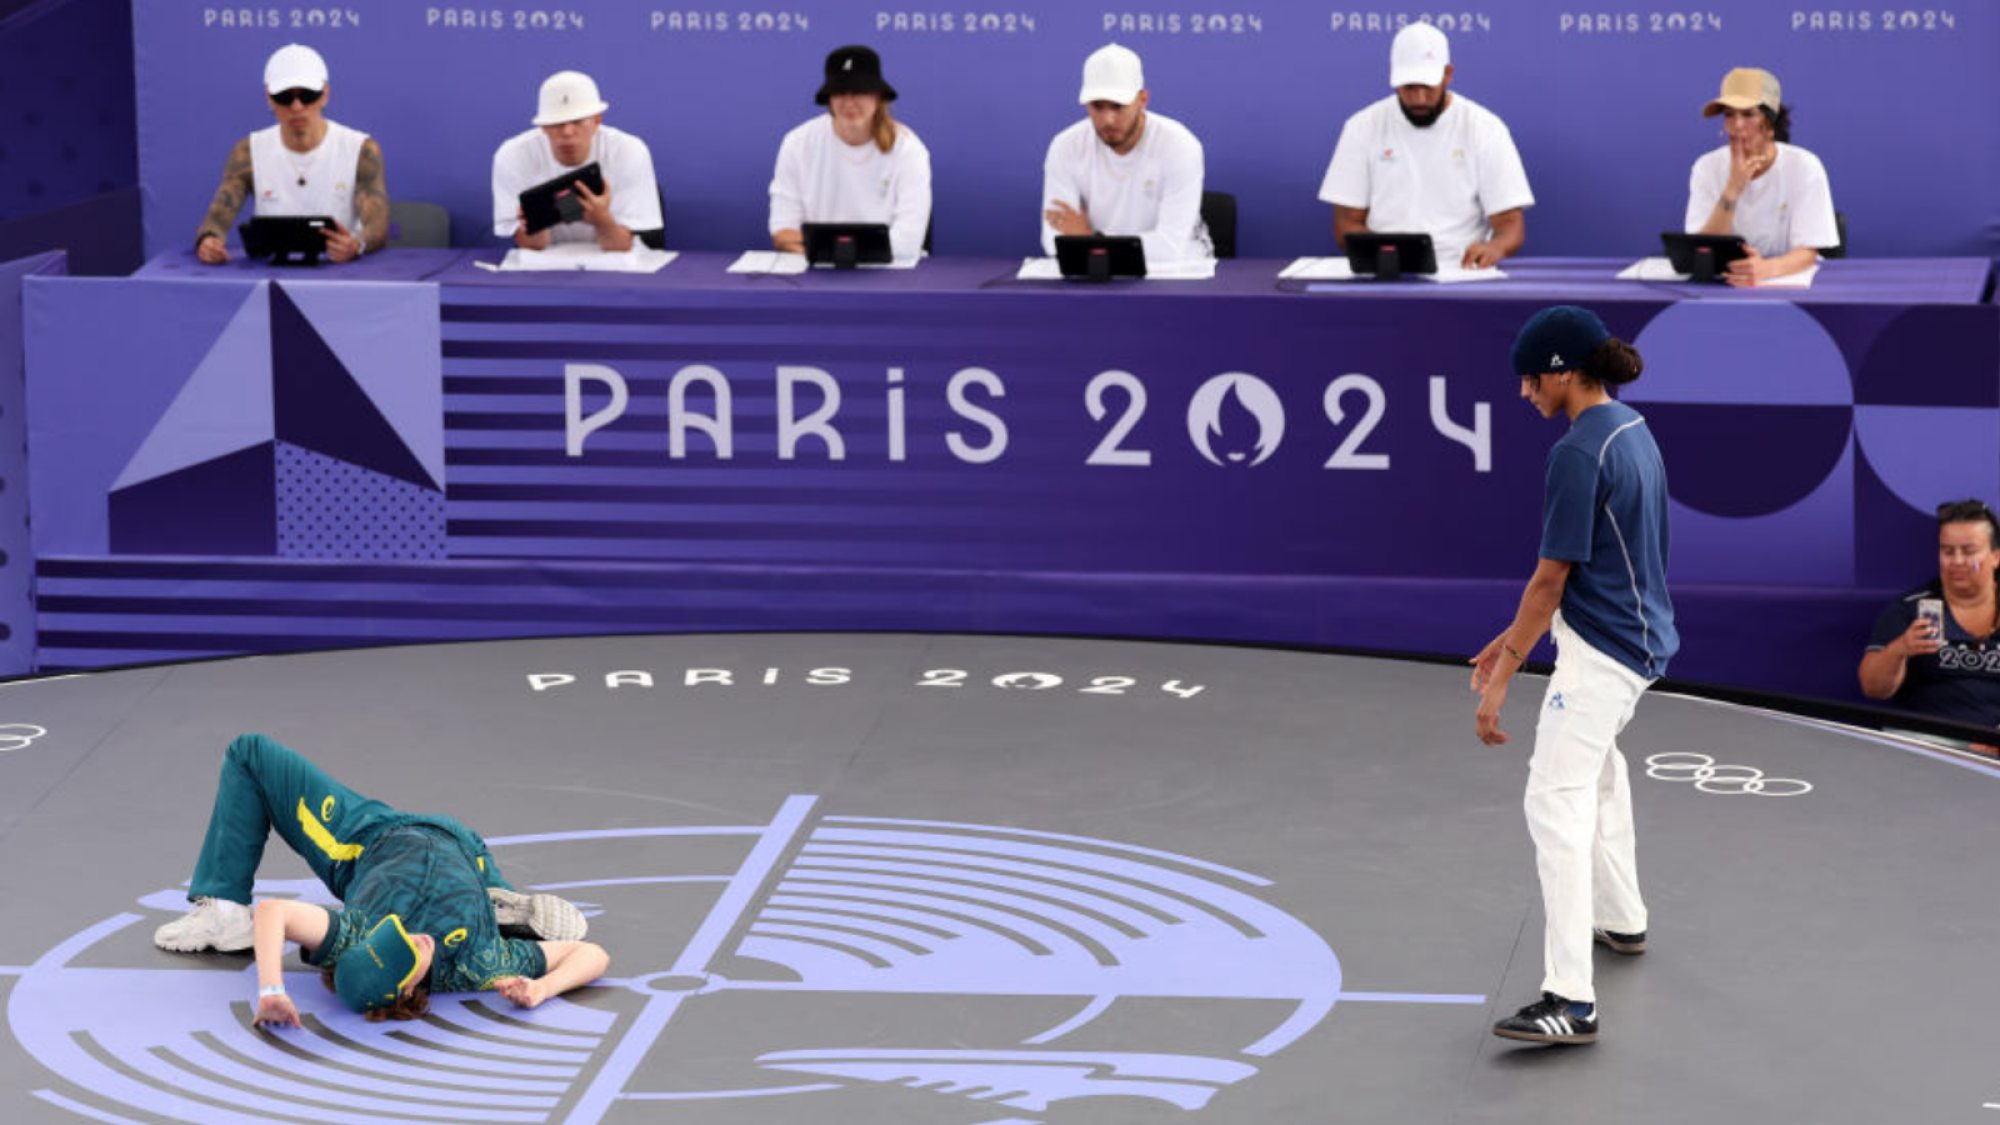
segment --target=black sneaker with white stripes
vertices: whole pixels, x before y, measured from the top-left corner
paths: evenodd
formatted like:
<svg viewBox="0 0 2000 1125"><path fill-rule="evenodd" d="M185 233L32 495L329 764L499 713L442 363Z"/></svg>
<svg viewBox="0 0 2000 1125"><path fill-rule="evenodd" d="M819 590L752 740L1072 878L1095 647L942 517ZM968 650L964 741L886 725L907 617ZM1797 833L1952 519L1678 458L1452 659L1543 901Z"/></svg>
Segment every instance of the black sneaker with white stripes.
<svg viewBox="0 0 2000 1125"><path fill-rule="evenodd" d="M1497 1022L1492 1031L1498 1037L1529 1042L1555 1044L1593 1044L1598 1038L1598 1013L1595 1005L1576 1003L1556 994L1544 992L1541 1001L1527 1006L1512 1016Z"/></svg>
<svg viewBox="0 0 2000 1125"><path fill-rule="evenodd" d="M1647 934L1643 931L1632 933L1622 933L1602 928L1594 928L1593 933L1594 941L1621 955L1637 955L1645 953L1647 949Z"/></svg>

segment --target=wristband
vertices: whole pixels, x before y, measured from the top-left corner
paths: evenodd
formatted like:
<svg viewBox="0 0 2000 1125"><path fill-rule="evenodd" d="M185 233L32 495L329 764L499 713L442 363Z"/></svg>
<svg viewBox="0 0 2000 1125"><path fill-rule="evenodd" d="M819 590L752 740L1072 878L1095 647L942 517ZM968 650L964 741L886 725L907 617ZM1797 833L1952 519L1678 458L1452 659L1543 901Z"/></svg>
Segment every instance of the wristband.
<svg viewBox="0 0 2000 1125"><path fill-rule="evenodd" d="M260 999L266 997L286 995L286 987L282 984L261 986L258 993Z"/></svg>
<svg viewBox="0 0 2000 1125"><path fill-rule="evenodd" d="M1511 656L1519 663L1524 664L1526 659L1522 654L1516 651L1510 646L1503 643L1503 649L1507 654Z"/></svg>

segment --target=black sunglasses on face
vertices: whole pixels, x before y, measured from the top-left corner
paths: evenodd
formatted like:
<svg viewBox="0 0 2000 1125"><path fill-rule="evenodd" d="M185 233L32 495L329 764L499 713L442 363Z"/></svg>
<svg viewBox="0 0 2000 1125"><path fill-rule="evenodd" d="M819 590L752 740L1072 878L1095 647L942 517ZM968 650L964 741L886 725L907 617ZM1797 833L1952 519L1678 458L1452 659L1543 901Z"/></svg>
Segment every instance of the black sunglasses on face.
<svg viewBox="0 0 2000 1125"><path fill-rule="evenodd" d="M293 88L269 95L276 104L289 107L295 103L310 105L314 104L321 96L323 91L300 88Z"/></svg>

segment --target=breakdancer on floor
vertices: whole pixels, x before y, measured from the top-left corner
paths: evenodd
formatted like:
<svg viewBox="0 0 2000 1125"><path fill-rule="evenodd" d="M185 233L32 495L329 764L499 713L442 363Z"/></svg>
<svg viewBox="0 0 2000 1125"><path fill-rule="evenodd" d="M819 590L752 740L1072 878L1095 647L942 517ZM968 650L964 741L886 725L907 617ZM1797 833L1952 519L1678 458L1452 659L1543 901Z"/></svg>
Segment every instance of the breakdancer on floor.
<svg viewBox="0 0 2000 1125"><path fill-rule="evenodd" d="M482 838L451 817L402 813L342 785L299 754L260 734L235 738L225 753L215 803L190 888L194 909L154 933L159 948L187 952L254 948L259 985L256 1025L299 1026L298 1012L284 989L282 960L286 941L294 942L346 1006L373 1019L415 1019L428 1011L428 993L491 989L525 1009L599 978L610 962L604 949L583 939L588 924L575 906L554 895L519 893L505 881ZM266 899L250 908L251 891L266 842L274 829L343 905L338 911L288 899Z"/></svg>

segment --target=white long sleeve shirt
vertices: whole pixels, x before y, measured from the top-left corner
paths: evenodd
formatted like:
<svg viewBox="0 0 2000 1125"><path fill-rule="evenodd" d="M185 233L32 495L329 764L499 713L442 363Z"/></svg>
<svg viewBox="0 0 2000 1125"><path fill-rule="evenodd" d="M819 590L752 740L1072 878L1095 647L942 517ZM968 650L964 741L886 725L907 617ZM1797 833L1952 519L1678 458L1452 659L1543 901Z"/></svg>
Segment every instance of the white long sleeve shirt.
<svg viewBox="0 0 2000 1125"><path fill-rule="evenodd" d="M781 143L770 187L769 231L799 230L804 223L884 223L889 226L892 255L900 262L919 258L930 222L932 202L930 153L912 128L897 121L892 148L885 154L871 139L856 147L847 144L834 132L831 115L819 115L788 131Z"/></svg>
<svg viewBox="0 0 2000 1125"><path fill-rule="evenodd" d="M1059 132L1048 147L1044 171L1041 241L1045 254L1053 255L1057 231L1048 223L1045 212L1057 199L1086 212L1094 229L1108 235L1138 235L1149 263L1213 258L1213 249L1199 212L1204 182L1204 151L1198 139L1184 125L1161 114L1148 111L1140 140L1132 151L1120 157L1098 137L1088 117Z"/></svg>

